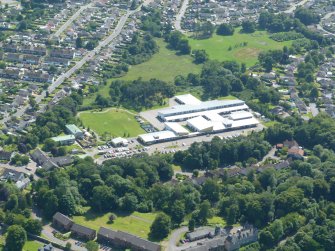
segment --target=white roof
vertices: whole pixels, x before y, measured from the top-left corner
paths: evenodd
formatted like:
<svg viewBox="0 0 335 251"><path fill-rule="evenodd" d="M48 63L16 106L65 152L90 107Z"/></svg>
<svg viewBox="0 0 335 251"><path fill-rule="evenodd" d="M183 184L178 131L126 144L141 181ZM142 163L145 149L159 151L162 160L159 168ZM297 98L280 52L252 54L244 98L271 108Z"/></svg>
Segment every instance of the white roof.
<svg viewBox="0 0 335 251"><path fill-rule="evenodd" d="M191 126L198 131L208 130L209 129L213 128L213 123L207 120L203 117L201 116L199 116L188 120L187 123Z"/></svg>
<svg viewBox="0 0 335 251"><path fill-rule="evenodd" d="M192 113L197 112L208 111L223 108L225 108L237 106L241 106L245 104L245 102L240 100L214 100L210 101L202 102L200 104L194 105L180 105L170 108L159 111L159 115L166 117L168 116L172 116L180 114Z"/></svg>
<svg viewBox="0 0 335 251"><path fill-rule="evenodd" d="M174 132L165 130L164 131L152 132L153 133L143 134L138 136L142 141L146 143L158 141L156 140L163 140L176 138L177 136Z"/></svg>
<svg viewBox="0 0 335 251"><path fill-rule="evenodd" d="M253 118L239 120L235 121L233 121L231 128L239 128L239 127L255 125L259 124L259 122L256 118L252 117Z"/></svg>
<svg viewBox="0 0 335 251"><path fill-rule="evenodd" d="M116 137L118 138L115 138L111 140L113 144L114 144L128 143L128 140L121 137Z"/></svg>
<svg viewBox="0 0 335 251"><path fill-rule="evenodd" d="M185 105L196 105L201 103L203 102L192 95L190 94L183 94L185 95L181 95L175 96L175 99L181 103Z"/></svg>
<svg viewBox="0 0 335 251"><path fill-rule="evenodd" d="M204 114L205 117L209 119L209 120L214 122L215 121L223 121L226 119L217 113L210 111L212 112L206 112L208 113Z"/></svg>
<svg viewBox="0 0 335 251"><path fill-rule="evenodd" d="M175 121L180 120L180 121L195 117L200 116L204 116L208 114L210 112L208 111L201 111L199 112L192 112L173 116L165 117L165 120L168 121ZM228 113L236 111L248 109L248 106L245 104L241 105L235 106L230 107L211 110L212 113L218 113L216 114L224 113Z"/></svg>
<svg viewBox="0 0 335 251"><path fill-rule="evenodd" d="M239 120L248 118L252 118L253 116L250 112L242 111L238 111L240 112L235 112L231 114L230 113L230 118L233 120Z"/></svg>
<svg viewBox="0 0 335 251"><path fill-rule="evenodd" d="M190 132L187 130L181 125L177 123L173 122L165 122L165 124L166 128L176 133L177 134L187 134Z"/></svg>

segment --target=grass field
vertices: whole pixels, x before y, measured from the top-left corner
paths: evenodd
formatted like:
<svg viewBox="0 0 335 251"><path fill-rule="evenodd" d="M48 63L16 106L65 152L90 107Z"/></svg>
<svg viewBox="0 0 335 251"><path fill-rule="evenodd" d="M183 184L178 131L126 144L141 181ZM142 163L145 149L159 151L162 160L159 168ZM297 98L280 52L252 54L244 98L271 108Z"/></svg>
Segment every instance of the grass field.
<svg viewBox="0 0 335 251"><path fill-rule="evenodd" d="M241 63L246 63L248 67L254 65L257 61L258 54L263 51L274 49L280 49L286 45L287 46L291 45L292 41L281 42L277 42L271 39L266 31L257 31L251 34L239 33L240 29L236 29L234 35L230 36L219 36L215 34L212 38L202 40L198 40L190 38L189 39L190 44L193 50L196 49L204 49L209 55L210 59L213 59L221 61L231 60L235 60ZM246 47L240 44L246 42L247 42ZM230 46L233 49L228 50Z"/></svg>
<svg viewBox="0 0 335 251"><path fill-rule="evenodd" d="M136 136L144 132L144 131L139 124L135 119L134 115L127 111L123 110L115 109L111 108L103 111L102 112L98 111L87 111L79 113L79 117L82 121L85 127L88 127L95 132L100 136L105 133L110 133L112 137L122 136L126 135L132 137Z"/></svg>
<svg viewBox="0 0 335 251"><path fill-rule="evenodd" d="M197 65L193 63L193 57L186 55L176 55L176 52L168 49L166 47L167 44L161 39L155 39L159 47L159 52L153 55L151 59L141 64L137 65L131 67L126 75L120 78L124 80L135 80L141 77L142 79L147 80L155 78L169 82L174 80L175 76L179 75L183 75L185 76L189 73L193 72L194 73L200 72L201 68L201 65Z"/></svg>
<svg viewBox="0 0 335 251"><path fill-rule="evenodd" d="M105 97L109 97L109 84L114 80L118 79L131 81L140 78L144 80L148 80L154 78L169 82L172 82L177 75L183 75L185 76L189 73L199 73L201 69L202 65L197 65L193 63L193 57L186 55L176 55L176 52L166 48L167 44L161 39L156 39L159 49L158 53L154 54L151 59L143 63L138 65L130 66L128 73L124 76L120 78L114 78L109 80L107 85L103 86L99 89L98 93ZM94 102L97 92L88 96L84 100L84 105L88 105Z"/></svg>
<svg viewBox="0 0 335 251"><path fill-rule="evenodd" d="M73 218L76 223L84 225L93 229L98 230L102 226L115 230L118 230L130 233L146 239L148 239L148 235L150 231L150 227L156 216L156 214L152 213L143 213L135 212L130 215L117 215L117 219L113 223L109 223L109 219L110 213L102 215L97 215L89 211L83 216L74 216Z"/></svg>
<svg viewBox="0 0 335 251"><path fill-rule="evenodd" d="M36 241L30 240L28 240L25 244L23 248L23 251L34 251L39 250L37 249L43 246L43 244L41 243Z"/></svg>

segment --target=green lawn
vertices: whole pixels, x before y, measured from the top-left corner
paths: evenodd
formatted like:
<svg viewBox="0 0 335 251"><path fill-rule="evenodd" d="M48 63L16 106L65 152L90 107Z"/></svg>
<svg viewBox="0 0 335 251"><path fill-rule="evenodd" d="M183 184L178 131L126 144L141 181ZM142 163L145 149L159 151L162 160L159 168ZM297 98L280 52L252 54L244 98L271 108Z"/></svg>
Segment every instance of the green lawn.
<svg viewBox="0 0 335 251"><path fill-rule="evenodd" d="M43 246L43 244L37 241L29 240L25 243L25 244L23 248L23 251L34 251L39 250L37 249Z"/></svg>
<svg viewBox="0 0 335 251"><path fill-rule="evenodd" d="M208 220L208 225L214 226L218 225L223 226L223 227L227 225L225 220L222 218L218 216L215 216L209 219Z"/></svg>
<svg viewBox="0 0 335 251"><path fill-rule="evenodd" d="M141 78L144 80L148 80L154 78L169 82L172 82L177 75L181 75L185 76L189 73L200 73L202 65L197 65L193 63L193 58L188 55L176 55L176 52L172 50L166 48L167 44L161 39L155 39L159 47L159 51L153 55L151 59L143 63L138 65L130 66L128 73L124 76L120 78L114 78L109 80L107 85L103 86L99 89L98 93L105 97L109 97L109 85L112 81L117 79L128 80L135 80ZM84 100L83 105L88 105L94 102L97 92L88 96Z"/></svg>
<svg viewBox="0 0 335 251"><path fill-rule="evenodd" d="M130 233L143 238L148 239L148 235L150 231L150 227L156 216L156 213L143 213L135 212L130 215L117 215L117 219L113 223L109 223L109 219L110 213L102 215L97 215L89 211L83 216L74 216L73 219L77 224L82 224L93 229L98 230L102 226L115 230L118 230Z"/></svg>
<svg viewBox="0 0 335 251"><path fill-rule="evenodd" d="M79 113L79 117L82 121L85 127L88 127L99 135L102 136L105 132L110 133L112 137L122 136L126 135L127 136L133 137L145 132L144 131L139 124L135 119L134 115L129 112L122 110L112 108L102 111L103 112L97 111L87 111Z"/></svg>
<svg viewBox="0 0 335 251"><path fill-rule="evenodd" d="M173 81L176 75L186 75L191 72L196 73L200 72L201 68L201 65L197 65L193 63L193 57L186 55L176 55L176 52L168 49L166 47L167 44L161 39L155 39L159 47L159 52L153 55L151 59L141 64L137 65L131 67L128 72L125 76L120 78L124 80L135 80L141 77L142 79L147 80L155 78L165 81Z"/></svg>
<svg viewBox="0 0 335 251"><path fill-rule="evenodd" d="M248 67L254 65L257 61L258 54L262 51L274 49L280 49L285 46L291 46L292 41L281 42L277 42L271 39L266 31L257 31L251 34L239 33L240 29L236 29L234 35L230 36L219 36L214 34L212 38L200 40L189 38L190 44L193 50L196 49L202 49L206 50L209 55L210 59L215 59L221 61L231 60L235 60L241 63L246 63ZM240 45L247 41L247 46ZM233 49L228 50L230 46Z"/></svg>

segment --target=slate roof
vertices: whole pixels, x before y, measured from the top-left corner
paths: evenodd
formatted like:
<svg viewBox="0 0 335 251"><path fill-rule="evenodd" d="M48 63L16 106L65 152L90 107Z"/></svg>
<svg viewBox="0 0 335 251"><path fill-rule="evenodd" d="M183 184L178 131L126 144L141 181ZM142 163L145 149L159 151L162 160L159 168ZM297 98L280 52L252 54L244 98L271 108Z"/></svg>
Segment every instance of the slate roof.
<svg viewBox="0 0 335 251"><path fill-rule="evenodd" d="M146 240L131 234L124 232L120 231L116 231L102 227L99 230L98 235L100 235L111 240L113 240L118 239L122 241L127 245L136 247L141 249L142 250L152 251L156 251L160 250L160 245L156 243Z"/></svg>
<svg viewBox="0 0 335 251"><path fill-rule="evenodd" d="M73 223L73 221L68 217L58 212L53 216L53 220L55 220L60 223L64 225L67 225Z"/></svg>
<svg viewBox="0 0 335 251"><path fill-rule="evenodd" d="M71 232L73 232L81 234L87 236L95 235L96 233L96 231L90 228L77 224L73 224L71 228Z"/></svg>
<svg viewBox="0 0 335 251"><path fill-rule="evenodd" d="M24 174L21 172L20 172L13 170L9 169L5 169L5 170L2 175L1 177L4 179L8 179L13 181L16 182L20 180L23 180L24 178Z"/></svg>

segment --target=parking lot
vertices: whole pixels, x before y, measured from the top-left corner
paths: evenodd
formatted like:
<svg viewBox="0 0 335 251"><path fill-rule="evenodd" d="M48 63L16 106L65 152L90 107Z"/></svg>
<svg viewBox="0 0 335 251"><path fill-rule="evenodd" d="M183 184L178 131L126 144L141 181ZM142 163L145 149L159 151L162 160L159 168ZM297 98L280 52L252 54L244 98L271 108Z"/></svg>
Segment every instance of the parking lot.
<svg viewBox="0 0 335 251"><path fill-rule="evenodd" d="M116 158L122 158L131 157L132 155L144 152L148 152L151 148L152 147L144 146L144 147L138 143L136 139L129 139L129 143L128 146L124 147L114 147L109 143L105 144L107 145L99 146L97 147L98 153L98 155L102 155L103 156L99 159L103 158L105 159Z"/></svg>

